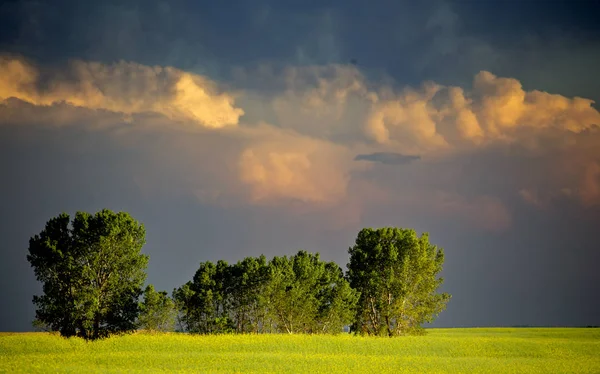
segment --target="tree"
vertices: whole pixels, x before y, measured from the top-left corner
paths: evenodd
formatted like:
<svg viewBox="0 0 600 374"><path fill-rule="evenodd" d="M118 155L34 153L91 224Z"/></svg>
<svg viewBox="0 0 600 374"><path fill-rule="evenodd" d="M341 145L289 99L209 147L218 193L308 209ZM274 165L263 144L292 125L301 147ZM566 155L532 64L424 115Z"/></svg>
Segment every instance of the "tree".
<svg viewBox="0 0 600 374"><path fill-rule="evenodd" d="M202 262L195 274L192 281L173 291L173 295L180 314L179 319L185 331L204 334L229 332L234 329L227 306L227 294L230 290L229 267L225 261L219 260L216 265L209 261Z"/></svg>
<svg viewBox="0 0 600 374"><path fill-rule="evenodd" d="M177 331L184 332L198 332L198 322L197 312L194 303L195 292L192 289L192 282L189 281L180 287L173 290L172 294L172 298L175 302L176 316Z"/></svg>
<svg viewBox="0 0 600 374"><path fill-rule="evenodd" d="M156 291L153 285L149 285L144 289L143 300L140 304L139 327L152 331L171 331L174 329L175 317L175 305L173 301L168 295L166 291Z"/></svg>
<svg viewBox="0 0 600 374"><path fill-rule="evenodd" d="M344 278L343 271L335 262L327 262L325 266L318 289L319 308L318 313L317 324L318 332L335 334L343 331L344 327L352 321L359 295L357 291L351 288L349 282Z"/></svg>
<svg viewBox="0 0 600 374"><path fill-rule="evenodd" d="M246 333L251 332L258 333L263 332L267 324L266 319L268 308L264 295L268 283L269 269L265 256L256 257L247 257L233 265L231 265L229 273L230 278L229 282L230 286L226 298L231 317L235 325L235 331L239 333Z"/></svg>
<svg viewBox="0 0 600 374"><path fill-rule="evenodd" d="M365 228L359 232L354 246L349 249L350 258L347 275L351 286L359 292L360 296L352 330L361 334L394 336L408 334L417 334L423 332L421 325L425 322L431 322L445 307L451 296L446 293L435 293L444 280L436 275L441 271L444 260L444 250L429 243L429 237L426 232L419 237L413 229L383 228L377 229Z"/></svg>
<svg viewBox="0 0 600 374"><path fill-rule="evenodd" d="M36 306L36 319L38 324L43 324L67 337L76 335L89 340L107 336L112 333L131 331L135 329L139 311L138 300L146 276L145 271L149 257L140 253L142 247L145 243L145 228L125 212L116 213L105 209L93 215L83 212L77 212L72 223L68 214L63 213L47 222L43 231L30 239L28 260L33 268L37 279L43 286L43 296L34 296L33 301Z"/></svg>
<svg viewBox="0 0 600 374"><path fill-rule="evenodd" d="M307 253L301 251L299 255L290 257L284 256L280 257L276 256L269 262L270 275L266 295L269 307L269 317L274 323L274 327L280 332L294 333L306 331L316 317L317 301L314 294L310 288L316 283L317 271Z"/></svg>
<svg viewBox="0 0 600 374"><path fill-rule="evenodd" d="M266 292L270 313L278 331L290 333L342 333L343 326L351 321L351 315L357 300L355 291L350 288L347 281L343 277L343 271L334 263L327 263L320 260L319 254L311 254L304 251L300 251L292 257L274 257L269 265L271 274Z"/></svg>

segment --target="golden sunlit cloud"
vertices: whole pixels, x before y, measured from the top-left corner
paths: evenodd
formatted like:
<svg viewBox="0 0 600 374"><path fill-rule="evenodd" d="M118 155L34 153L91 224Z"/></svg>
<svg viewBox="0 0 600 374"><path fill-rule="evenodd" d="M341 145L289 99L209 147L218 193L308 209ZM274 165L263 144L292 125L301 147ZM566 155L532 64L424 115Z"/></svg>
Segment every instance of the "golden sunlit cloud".
<svg viewBox="0 0 600 374"><path fill-rule="evenodd" d="M380 100L372 107L371 112L366 124L366 131L376 142L384 145L388 144L402 152L417 153L423 153L448 146L447 142L437 129L435 110L429 103L441 87L427 82L421 91L406 89L398 96L384 100Z"/></svg>
<svg viewBox="0 0 600 374"><path fill-rule="evenodd" d="M571 98L539 91L525 91L518 80L511 78L499 78L485 70L475 76L472 91L466 92L463 88L450 86L446 87L429 82L425 83L419 90L408 89L387 99L380 99L373 107L365 128L368 135L378 143L406 152L420 151L425 154L430 151L456 149L488 144L500 141L509 142L521 140L523 129L543 130L556 129L580 132L600 123L600 113L592 106L593 101L577 97Z"/></svg>
<svg viewBox="0 0 600 374"><path fill-rule="evenodd" d="M346 196L346 189L349 179L349 171L352 166L352 154L344 147L325 141L304 136L288 130L278 130L272 127L262 126L263 136L255 141L242 152L239 162L240 180L251 188L251 200L258 203L264 203L270 200L279 200L298 201L308 203L328 204L338 202Z"/></svg>
<svg viewBox="0 0 600 374"><path fill-rule="evenodd" d="M191 122L203 127L214 128L237 125L240 117L244 114L242 109L235 107L234 96L228 93L219 92L217 84L205 77L170 67L149 66L123 61L109 65L95 62L73 61L63 70L46 73L23 59L12 57L0 57L0 74L3 78L0 82L0 101L13 97L38 106L49 106L59 103L66 103L73 106L91 109L99 109L126 114L149 112L155 112L177 121Z"/></svg>

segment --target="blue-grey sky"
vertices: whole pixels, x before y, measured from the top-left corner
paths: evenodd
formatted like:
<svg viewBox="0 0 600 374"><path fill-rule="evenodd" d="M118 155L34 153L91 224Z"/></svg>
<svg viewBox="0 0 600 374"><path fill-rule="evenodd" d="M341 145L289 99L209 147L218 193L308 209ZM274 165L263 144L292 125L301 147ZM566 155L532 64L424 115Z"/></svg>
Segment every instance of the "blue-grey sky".
<svg viewBox="0 0 600 374"><path fill-rule="evenodd" d="M361 227L400 226L430 232L432 242L446 249L443 289L454 296L434 326L600 325L600 285L598 232L600 221L600 115L596 102L600 100L600 30L598 1L237 1L222 3L147 0L143 1L0 1L0 296L5 307L0 312L0 331L29 331L34 314L32 296L42 290L26 260L28 239L41 231L46 221L60 212L126 210L147 227L148 281L167 292L191 279L200 261L223 259L234 262L246 256L290 255L303 248L346 267L348 250Z"/></svg>

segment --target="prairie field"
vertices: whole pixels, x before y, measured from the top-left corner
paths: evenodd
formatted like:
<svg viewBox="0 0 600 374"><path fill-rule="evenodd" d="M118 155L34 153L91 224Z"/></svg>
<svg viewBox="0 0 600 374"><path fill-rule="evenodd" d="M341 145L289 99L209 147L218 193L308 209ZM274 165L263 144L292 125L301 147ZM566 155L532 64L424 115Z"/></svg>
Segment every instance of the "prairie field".
<svg viewBox="0 0 600 374"><path fill-rule="evenodd" d="M97 372L108 373L137 372L268 373L296 372L309 373L359 372L428 373L600 373L600 329L588 328L454 328L450 329L428 329L425 336L391 338L360 337L344 334L335 336L319 335L212 335L205 336L170 333L160 334L138 333L114 337L94 342L87 342L78 338L65 339L50 333L0 333L0 372Z"/></svg>

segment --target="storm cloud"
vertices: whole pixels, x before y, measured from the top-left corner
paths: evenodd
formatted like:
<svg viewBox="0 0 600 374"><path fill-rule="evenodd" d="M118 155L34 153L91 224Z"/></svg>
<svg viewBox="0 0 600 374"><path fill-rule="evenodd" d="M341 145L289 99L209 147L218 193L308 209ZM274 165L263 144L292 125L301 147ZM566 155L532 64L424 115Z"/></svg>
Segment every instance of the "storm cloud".
<svg viewBox="0 0 600 374"><path fill-rule="evenodd" d="M290 254L302 248L345 266L349 247L360 227L399 226L430 232L432 242L446 249L445 289L454 296L436 326L531 325L599 325L600 303L588 296L599 292L600 279L593 266L600 258L595 239L600 213L600 116L597 107L598 26L582 14L593 12L579 3L570 14L559 1L540 11L530 5L439 3L333 3L329 7L266 1L252 7L237 1L231 8L160 2L93 3L77 6L69 1L50 4L20 0L0 5L0 203L1 295L11 306L0 315L0 330L28 330L33 314L32 295L41 291L25 259L29 237L39 232L48 219L64 211L111 209L128 211L147 226L150 282L167 292L189 280L200 261ZM494 15L500 9L521 26L509 28ZM536 14L534 23L528 23L523 14ZM554 27L565 30L560 37L551 33Z"/></svg>

